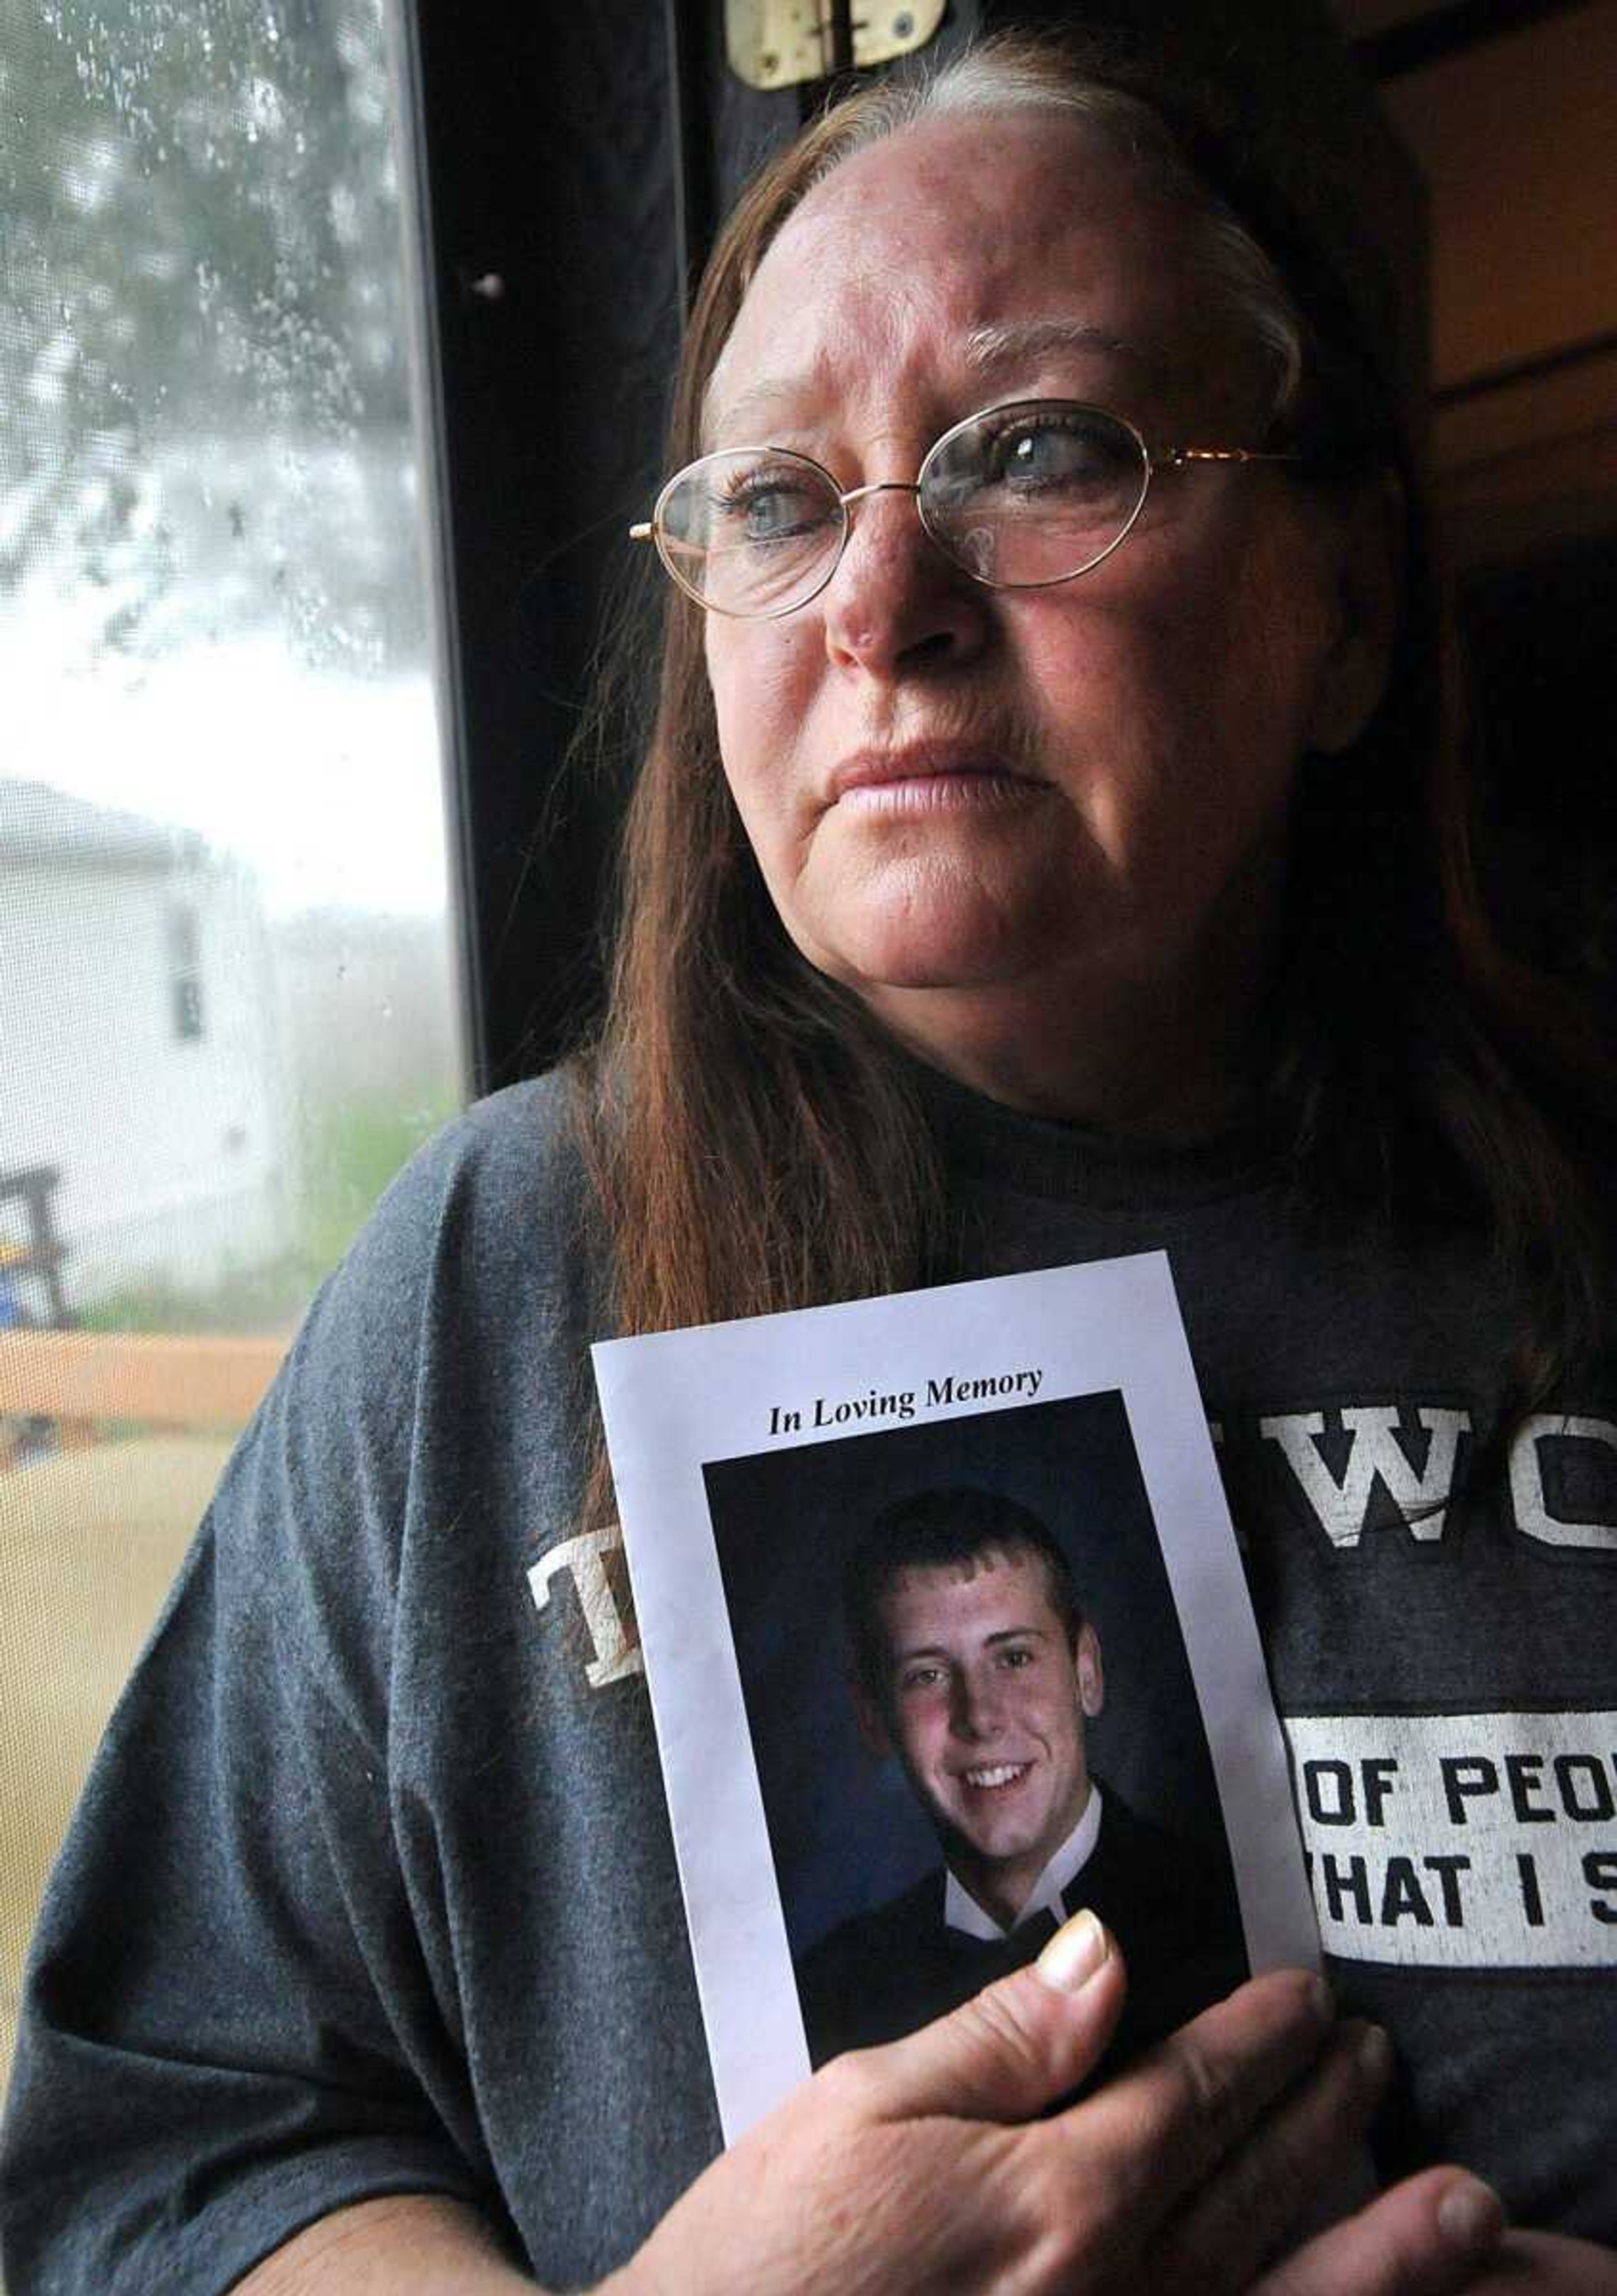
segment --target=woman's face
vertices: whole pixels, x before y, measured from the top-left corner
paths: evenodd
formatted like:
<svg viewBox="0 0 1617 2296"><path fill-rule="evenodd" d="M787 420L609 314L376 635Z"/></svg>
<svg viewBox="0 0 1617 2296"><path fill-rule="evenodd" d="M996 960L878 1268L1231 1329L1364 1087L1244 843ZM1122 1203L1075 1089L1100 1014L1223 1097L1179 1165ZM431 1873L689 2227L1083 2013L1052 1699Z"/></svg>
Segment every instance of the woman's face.
<svg viewBox="0 0 1617 2296"><path fill-rule="evenodd" d="M1360 729L1339 532L1277 466L1211 464L1161 473L1134 532L1110 559L1071 583L1018 593L985 589L952 565L921 529L912 496L880 494L857 505L850 545L827 589L779 621L706 619L706 655L726 775L775 903L799 949L913 1041L934 1046L1001 1009L1010 1028L1029 1001L1171 992L1259 929L1272 909L1289 797L1305 749L1341 747ZM709 447L788 446L823 463L845 488L913 477L932 442L965 414L1021 398L1087 398L1129 418L1153 447L1260 444L1268 411L1258 357L1205 275L1183 213L1079 126L1044 117L932 120L846 161L800 208L767 253L717 366L707 398Z"/></svg>

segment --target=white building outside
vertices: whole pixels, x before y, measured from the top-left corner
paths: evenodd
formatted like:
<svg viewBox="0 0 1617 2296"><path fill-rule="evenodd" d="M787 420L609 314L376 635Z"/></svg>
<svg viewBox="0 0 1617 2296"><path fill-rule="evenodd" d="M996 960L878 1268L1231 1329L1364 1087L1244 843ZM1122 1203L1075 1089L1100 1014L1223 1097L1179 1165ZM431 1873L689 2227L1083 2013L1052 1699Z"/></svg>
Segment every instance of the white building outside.
<svg viewBox="0 0 1617 2296"><path fill-rule="evenodd" d="M0 805L0 1176L43 1165L58 1170L53 1221L67 1254L61 1275L70 1309L80 1312L115 1293L210 1290L236 1272L266 1265L291 1245L294 1125L283 1064L277 1055L268 934L253 874L239 862L213 855L199 838L34 783L10 783ZM0 1207L0 1238L26 1244L15 1203Z"/></svg>

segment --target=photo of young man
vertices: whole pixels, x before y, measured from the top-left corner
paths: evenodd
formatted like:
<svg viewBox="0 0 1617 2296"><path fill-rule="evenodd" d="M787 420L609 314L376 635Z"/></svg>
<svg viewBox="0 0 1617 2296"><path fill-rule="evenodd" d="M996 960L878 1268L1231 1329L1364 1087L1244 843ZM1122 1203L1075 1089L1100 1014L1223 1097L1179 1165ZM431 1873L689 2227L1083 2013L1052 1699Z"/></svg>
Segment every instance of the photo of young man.
<svg viewBox="0 0 1617 2296"><path fill-rule="evenodd" d="M850 1915L800 1958L796 1974L813 2061L909 2031L1035 1955L1068 1914L1088 1906L1120 1939L1130 1973L1129 2006L1112 2053L1129 2054L1240 1981L1247 1972L1237 1916L1195 1849L1137 1813L1092 1769L1088 1729L1106 1705L1108 1689L1097 1627L1085 1613L1068 1555L1046 1523L1024 1505L987 1488L964 1485L916 1492L887 1504L854 1540L844 1564L842 1603L849 1688L862 1739L873 1753L895 1758L937 1841L942 1863L889 1901Z"/></svg>

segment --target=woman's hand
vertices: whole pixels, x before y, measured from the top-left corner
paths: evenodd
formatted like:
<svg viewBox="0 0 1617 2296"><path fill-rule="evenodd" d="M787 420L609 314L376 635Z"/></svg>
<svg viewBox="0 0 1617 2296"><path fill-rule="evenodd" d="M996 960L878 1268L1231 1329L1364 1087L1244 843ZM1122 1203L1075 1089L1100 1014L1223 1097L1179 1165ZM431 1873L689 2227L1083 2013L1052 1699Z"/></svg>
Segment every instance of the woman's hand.
<svg viewBox="0 0 1617 2296"><path fill-rule="evenodd" d="M1121 1960L1097 1923L1080 1915L1056 1936L1037 1966L1004 1980L953 2014L888 2047L855 2053L827 2066L699 2178L603 2296L915 2296L915 2292L1026 2296L1213 2296L1246 2288L1311 2213L1364 2130L1390 2068L1385 2038L1362 2025L1334 2025L1324 1985L1297 1972L1256 1979L1077 2104L1039 2119L1096 2065L1123 2003ZM1314 2242L1260 2284L1267 2296L1441 2296L1465 2287L1499 2239L1498 2204L1463 2172L1449 2169L1413 2179Z"/></svg>
<svg viewBox="0 0 1617 2296"><path fill-rule="evenodd" d="M1617 2251L1572 2237L1510 2230L1474 2273L1459 2283L1467 2296L1617 2296ZM1425 2289L1425 2281L1375 2278L1372 2261L1376 2250L1362 2246L1363 2219L1356 2218L1323 2237L1258 2286L1252 2296L1317 2296L1317 2291L1344 2292L1344 2296L1382 2296L1384 2290ZM1431 2203L1422 2188L1442 2180L1454 2184L1454 2171L1434 2171L1408 2182L1383 2198L1369 2214L1387 2219L1377 2237L1391 2259L1400 2244L1391 2220L1416 2199L1424 2210ZM1349 2276L1318 2280L1324 2251L1340 2242L1344 2249L1341 2263ZM1360 2246L1357 2267L1345 2263L1348 2243ZM1412 2239L1401 2243L1410 2256L1424 2236L1417 2226ZM1351 2277L1354 2267L1369 2276Z"/></svg>
<svg viewBox="0 0 1617 2296"><path fill-rule="evenodd" d="M1502 2240L1496 2257L1472 2284L1470 2296L1617 2296L1617 2251L1573 2238L1539 2233L1511 2232Z"/></svg>

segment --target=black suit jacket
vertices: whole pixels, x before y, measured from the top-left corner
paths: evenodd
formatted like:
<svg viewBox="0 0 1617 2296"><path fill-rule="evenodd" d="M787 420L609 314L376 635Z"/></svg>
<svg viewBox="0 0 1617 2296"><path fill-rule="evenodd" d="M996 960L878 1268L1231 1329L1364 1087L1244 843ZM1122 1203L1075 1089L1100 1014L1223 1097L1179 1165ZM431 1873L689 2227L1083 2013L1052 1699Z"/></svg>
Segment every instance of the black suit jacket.
<svg viewBox="0 0 1617 2296"><path fill-rule="evenodd" d="M1096 1849L1067 1890L1067 1913L1088 1906L1121 1944L1130 1978L1128 2006L1104 2061L1109 2069L1227 1992L1249 1974L1232 1882L1203 1857L1129 1809L1111 1788L1103 1787L1103 1819ZM810 2056L815 2066L848 2049L891 2040L958 2005L984 1985L1034 1959L1055 1929L1048 1917L1032 1919L1003 1940L983 1942L948 1928L943 1919L946 1875L941 1866L889 1903L847 1919L800 1957L795 1968Z"/></svg>

